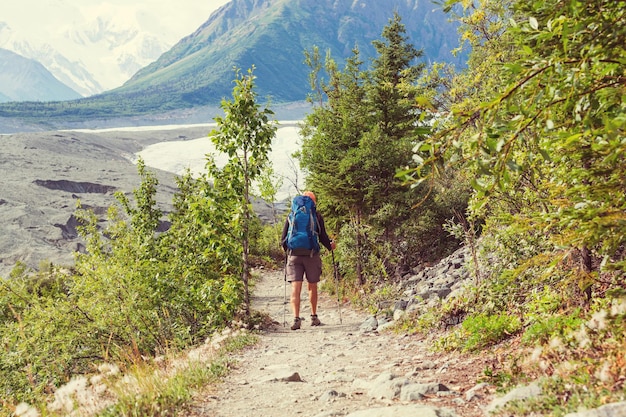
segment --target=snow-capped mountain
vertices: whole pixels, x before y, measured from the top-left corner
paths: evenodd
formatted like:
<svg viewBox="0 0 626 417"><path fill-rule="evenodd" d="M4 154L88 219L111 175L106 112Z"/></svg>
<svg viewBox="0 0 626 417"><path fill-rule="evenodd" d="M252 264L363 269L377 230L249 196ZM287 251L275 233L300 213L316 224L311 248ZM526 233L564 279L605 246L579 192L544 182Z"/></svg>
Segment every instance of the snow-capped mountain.
<svg viewBox="0 0 626 417"><path fill-rule="evenodd" d="M59 80L84 96L88 96L119 87L140 69L154 61L184 36L194 31L209 15L211 11L228 0L208 0L209 5L195 6L185 9L186 3L199 3L191 1L176 2L152 0L138 0L121 2L117 0L102 1L82 0L24 0L0 6L0 47L39 62ZM166 5L175 10L167 12Z"/></svg>
<svg viewBox="0 0 626 417"><path fill-rule="evenodd" d="M69 100L75 99L80 97L80 95L59 81L37 61L23 57L13 52L0 48L0 102L17 101L36 101Z"/></svg>
<svg viewBox="0 0 626 417"><path fill-rule="evenodd" d="M61 103L51 104L43 111L33 104L5 109L7 117L27 117L49 127L57 123L83 123L87 114L91 120L130 117L159 114L177 118L183 113L203 107L218 107L222 99L232 94L233 68L247 69L255 66L256 86L259 97L271 98L272 102L285 104L304 101L310 92L310 69L303 63L304 51L316 46L322 51L329 51L340 67L358 45L361 60L366 62L377 54L372 41L379 38L384 27L396 12L402 17L408 38L418 50L422 50L424 62L447 62L451 64L463 64L463 57L451 53L459 44L457 26L441 8L433 8L430 0L231 0L213 13L192 33L179 39L178 43L150 64L142 68L120 86L78 101L68 109ZM134 8L116 17L99 9L92 20L76 23L63 32L73 45L82 45L86 59L95 57L102 68L96 68L93 73L113 68L119 74L122 61L129 64L150 43L134 43L142 33L151 34L159 32L153 25L159 25L163 20L143 18ZM20 0L25 1L55 1L59 3L105 1L101 0ZM134 4L141 1L163 4L164 0L107 0ZM177 0L176 7L187 2L204 3L212 0ZM135 32L136 24L143 24L146 30ZM134 44L133 52L127 55L119 52L131 49ZM166 21L176 21L175 17L168 15ZM112 57L117 59L112 65L109 61ZM129 63L120 57L129 57ZM182 7L186 15L191 13ZM99 53L98 48L108 50Z"/></svg>

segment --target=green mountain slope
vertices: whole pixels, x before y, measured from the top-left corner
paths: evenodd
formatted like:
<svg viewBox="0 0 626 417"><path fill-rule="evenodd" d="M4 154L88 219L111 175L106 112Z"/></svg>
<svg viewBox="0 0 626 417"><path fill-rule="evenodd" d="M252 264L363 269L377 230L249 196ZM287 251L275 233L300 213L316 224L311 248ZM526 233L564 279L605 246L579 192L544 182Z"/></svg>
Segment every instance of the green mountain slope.
<svg viewBox="0 0 626 417"><path fill-rule="evenodd" d="M458 45L456 27L447 21L447 16L429 0L318 0L314 2L306 0L233 0L212 14L207 22L160 57L157 61L141 70L121 87L99 95L70 102L48 103L14 103L10 106L0 106L0 116L36 119L44 112L47 120L58 119L73 121L95 118L128 116L163 112L200 106L216 106L233 91L234 66L245 70L254 65L259 96L271 98L273 104L305 100L310 88L308 81L309 68L304 65L304 51L316 46L324 53L328 49L340 66L346 56L350 56L353 46L358 46L365 60L374 55L372 40L379 39L382 29L396 11L401 15L409 37L417 48L423 49L426 61L443 61L461 64L463 57L453 57L450 51Z"/></svg>
<svg viewBox="0 0 626 417"><path fill-rule="evenodd" d="M441 11L433 11L434 6L430 1L416 0L360 1L344 0L336 1L326 0L314 2L303 0L234 0L215 13L208 21L193 34L182 40L153 64L140 71L115 93L124 93L144 91L157 93L164 90L172 93L172 99L188 105L215 104L232 91L233 66L246 69L255 64L260 96L270 96L277 102L303 100L308 92L308 69L303 63L303 51L315 45L322 51L330 50L334 58L340 62L351 53L352 48L357 45L365 58L373 56L372 40L379 38L382 29L396 9L402 16L409 36L417 47L424 49L426 59L432 61L457 61L450 52L457 44L456 30Z"/></svg>

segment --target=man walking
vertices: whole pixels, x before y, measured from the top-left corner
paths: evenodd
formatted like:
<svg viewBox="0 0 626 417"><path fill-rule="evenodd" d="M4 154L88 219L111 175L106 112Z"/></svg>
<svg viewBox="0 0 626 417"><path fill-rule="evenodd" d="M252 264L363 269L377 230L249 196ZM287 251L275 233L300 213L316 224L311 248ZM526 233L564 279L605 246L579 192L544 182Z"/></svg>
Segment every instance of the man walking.
<svg viewBox="0 0 626 417"><path fill-rule="evenodd" d="M335 250L336 244L329 237L326 231L323 218L316 210L316 195L310 191L306 191L300 196L295 197L292 203L292 209L285 223L281 238L283 249L287 252L286 273L287 279L291 284L292 288L291 297L291 304L294 317L294 322L290 330L300 329L302 320L300 316L301 292L303 281L306 276L311 307L311 326L319 326L321 323L317 315L317 300L318 296L317 285L320 280L322 271L322 261L320 255L320 243L329 250Z"/></svg>

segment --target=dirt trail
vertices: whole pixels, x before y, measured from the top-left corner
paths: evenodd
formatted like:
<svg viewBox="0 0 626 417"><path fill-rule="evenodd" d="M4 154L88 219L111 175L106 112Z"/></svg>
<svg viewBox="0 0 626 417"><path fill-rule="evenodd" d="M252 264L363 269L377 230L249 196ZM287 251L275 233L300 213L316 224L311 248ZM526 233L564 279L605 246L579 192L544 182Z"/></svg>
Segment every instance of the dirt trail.
<svg viewBox="0 0 626 417"><path fill-rule="evenodd" d="M429 352L423 338L384 332L380 335L376 332L364 333L359 329L368 314L341 306L341 324L337 300L320 293L318 311L322 326L312 327L309 320L310 312L306 290L302 292L302 317L306 318L300 330L291 331L292 314L284 303L284 282L282 272L265 272L255 286L253 294L253 308L267 313L279 324L261 334L259 344L235 356L237 366L213 392L204 394L181 416L188 417L210 416L229 417L252 416L276 417L299 416L344 416L356 411L392 405L409 404L398 399L374 399L368 392L368 382L382 374L390 373L421 382L438 382L445 385L451 390L450 395L428 395L418 402L412 400L410 404L421 404L453 410L458 416L471 417L484 415L482 409L487 398L478 396L471 401L465 401L462 393L475 386L477 374L484 370L485 359L435 355ZM287 323L282 326L285 307Z"/></svg>

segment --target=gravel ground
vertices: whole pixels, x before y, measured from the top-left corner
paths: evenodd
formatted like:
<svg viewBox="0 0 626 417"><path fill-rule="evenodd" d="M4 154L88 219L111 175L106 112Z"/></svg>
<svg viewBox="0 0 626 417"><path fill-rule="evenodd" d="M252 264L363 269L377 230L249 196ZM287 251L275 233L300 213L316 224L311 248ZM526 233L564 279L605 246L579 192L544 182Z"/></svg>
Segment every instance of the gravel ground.
<svg viewBox="0 0 626 417"><path fill-rule="evenodd" d="M428 408L449 410L458 416L469 417L483 416L483 407L492 395L486 388L469 402L463 393L476 386L476 381L489 362L488 358L436 354L431 352L427 341L422 337L384 332L380 334L376 332L363 333L359 328L368 315L343 305L341 309L341 321L337 300L322 294L318 311L322 324L319 328L310 326L308 300L303 289L303 306L307 306L301 314L306 320L300 330L292 331L288 328L292 320L290 312L286 312L287 323L283 326L284 304L284 281L282 272L265 272L254 288L253 305L256 309L268 313L276 323L274 327L263 332L258 345L235 356L238 365L218 387L201 393L181 417L217 416L222 417L256 416L279 417L303 415L308 416L343 416L361 410L367 410L383 407L393 415L392 406L403 407L427 406ZM372 380L385 373L403 376L420 383L438 382L447 386L455 394L447 395L428 395L419 401L401 401L397 399L374 399L367 393Z"/></svg>

